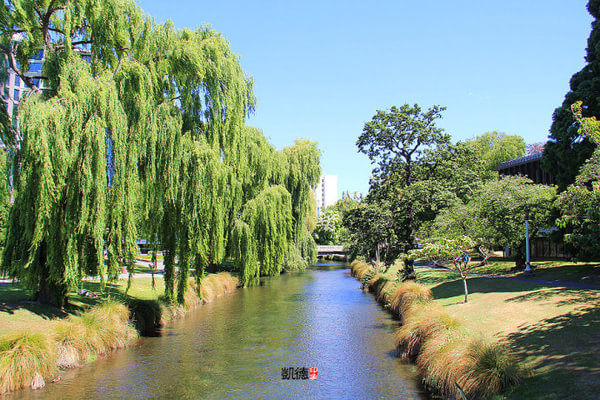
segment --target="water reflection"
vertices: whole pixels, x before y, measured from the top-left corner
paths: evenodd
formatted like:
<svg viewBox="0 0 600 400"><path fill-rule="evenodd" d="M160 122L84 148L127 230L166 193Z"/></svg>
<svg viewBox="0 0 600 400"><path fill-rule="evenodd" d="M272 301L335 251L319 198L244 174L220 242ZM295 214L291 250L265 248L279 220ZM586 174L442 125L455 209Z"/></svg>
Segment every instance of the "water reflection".
<svg viewBox="0 0 600 400"><path fill-rule="evenodd" d="M292 273L269 279L264 286L237 290L234 294L203 306L164 330L161 337L144 338L131 348L77 370L67 371L59 382L39 391L25 391L6 397L11 399L120 399L124 398L191 399L202 398L211 399L234 398L261 399L375 399L422 398L413 367L402 363L393 356L392 332L397 323L374 302L373 298L362 293L358 282L350 277L344 265L339 263L320 263L304 273ZM282 379L281 370L285 367L318 367L318 381Z"/></svg>

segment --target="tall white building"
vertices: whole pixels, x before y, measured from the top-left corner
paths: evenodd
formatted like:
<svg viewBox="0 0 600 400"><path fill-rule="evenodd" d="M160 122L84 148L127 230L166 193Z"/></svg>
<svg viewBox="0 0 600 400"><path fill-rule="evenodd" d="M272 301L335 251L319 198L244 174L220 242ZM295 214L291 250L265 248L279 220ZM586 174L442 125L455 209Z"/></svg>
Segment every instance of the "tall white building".
<svg viewBox="0 0 600 400"><path fill-rule="evenodd" d="M317 215L320 215L323 210L327 207L336 203L337 201L337 195L338 177L335 175L322 175L318 184L315 190L315 194L317 206Z"/></svg>

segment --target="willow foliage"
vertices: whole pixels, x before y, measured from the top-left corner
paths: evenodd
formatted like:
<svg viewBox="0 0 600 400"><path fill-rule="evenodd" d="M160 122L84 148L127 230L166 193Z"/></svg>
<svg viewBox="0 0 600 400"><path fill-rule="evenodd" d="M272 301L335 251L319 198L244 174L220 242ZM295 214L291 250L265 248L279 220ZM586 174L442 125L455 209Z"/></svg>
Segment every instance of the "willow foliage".
<svg viewBox="0 0 600 400"><path fill-rule="evenodd" d="M298 238L302 227L305 223L310 204L311 188L316 187L321 174L320 163L320 151L317 147L317 143L304 139L297 139L294 145L287 147L283 150L287 160L287 177L285 181L285 185L292 197L293 216L295 225L294 230L295 238Z"/></svg>
<svg viewBox="0 0 600 400"><path fill-rule="evenodd" d="M243 284L249 284L260 276L278 274L291 243L308 258L311 243L306 240L306 217L310 214L309 195L320 174L317 144L302 140L281 152L275 151L259 130L244 126L244 120L254 107L251 79L246 76L226 40L212 29L176 30L170 22L160 25L145 15L133 0L102 0L42 1L14 0L0 7L1 51L33 94L23 100L19 112L21 131L14 142L14 203L9 218L2 269L26 284L42 301L64 304L68 288L76 287L85 275L117 276L124 264L132 271L137 250L136 239L144 237L154 250L164 250L166 297L183 303L191 269L200 280L207 268L213 268L229 256L240 263ZM41 76L47 89L42 94L28 72L28 57L43 48L44 64Z"/></svg>
<svg viewBox="0 0 600 400"><path fill-rule="evenodd" d="M259 275L276 275L280 273L282 264L288 250L288 246L293 235L291 197L287 190L281 185L268 187L244 205L242 220L247 224L249 233L255 250L256 258L259 264ZM243 275L249 275L249 272L242 272ZM250 267L254 267L251 262Z"/></svg>
<svg viewBox="0 0 600 400"><path fill-rule="evenodd" d="M75 286L85 274L103 274L107 273L103 257L104 237L108 219L109 196L106 189L107 175L107 131L117 138L127 133L126 119L119 102L115 84L107 74L93 78L87 64L75 58L63 71L61 78L63 84L59 90L60 99L45 102L38 96L32 96L22 103L20 111L21 129L24 137L15 167L14 184L17 190L10 216L3 266L11 275L17 277L29 288L40 291L41 300L52 301L62 304L68 286ZM123 169L127 160L120 154L127 151L126 144L120 148L113 148L115 168ZM129 233L125 224L113 227L120 230L116 235L127 240Z"/></svg>

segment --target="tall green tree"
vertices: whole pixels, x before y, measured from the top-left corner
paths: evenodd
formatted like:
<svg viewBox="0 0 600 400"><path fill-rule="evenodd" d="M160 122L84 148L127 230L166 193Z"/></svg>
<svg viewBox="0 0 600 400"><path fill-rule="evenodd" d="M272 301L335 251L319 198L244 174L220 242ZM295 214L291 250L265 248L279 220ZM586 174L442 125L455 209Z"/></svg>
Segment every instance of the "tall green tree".
<svg viewBox="0 0 600 400"><path fill-rule="evenodd" d="M317 210L310 207L313 196L312 190L317 184L321 175L320 160L321 153L316 143L305 139L297 139L293 145L284 148L283 152L287 161L287 173L284 182L287 189L291 196L292 206L294 247L291 251L300 253L298 255L307 263L316 261L316 245L311 234L314 227L310 228L310 222Z"/></svg>
<svg viewBox="0 0 600 400"><path fill-rule="evenodd" d="M443 237L451 239L465 236L471 238L477 246L489 249L494 248L501 248L507 245L515 252L515 267L523 267L525 260L525 221L524 210L527 206L530 210L529 224L531 237L535 236L539 230L552 225L552 210L556 195L555 188L550 186L533 184L529 179L518 176L503 176L498 180L490 180L475 193L467 203L459 203L441 212L437 217L433 224L429 226L428 235L435 238Z"/></svg>
<svg viewBox="0 0 600 400"><path fill-rule="evenodd" d="M64 305L67 290L77 285L82 276L91 273L115 275L123 263L132 268L138 234L136 209L141 209L145 235L165 250L165 278L168 298L174 297L175 258L179 260L179 300L184 294L190 261L201 265L220 261L224 258L227 233L233 223L234 208L242 205L240 186L231 166L240 160L243 122L253 102L250 80L245 76L227 42L217 33L209 29L176 31L171 24L157 25L132 1L109 0L100 2L82 0L75 2L39 2L17 1L4 4L1 21L2 51L15 63L10 64L32 90L32 94L22 101L19 116L23 138L13 164L15 195L15 204L11 212L3 268L35 291L40 301ZM43 75L50 89L39 95L34 80L25 77L28 58L41 48L46 52ZM199 178L202 184L193 184L190 177ZM108 263L102 256L105 248L108 255Z"/></svg>
<svg viewBox="0 0 600 400"><path fill-rule="evenodd" d="M366 201L388 220L382 222L386 235L381 237L392 242L379 243L375 241L369 242L373 247L367 253L379 255L381 249L385 249L386 262L393 260L402 253L406 254L416 246L416 232L425 223L434 219L439 212L457 202L463 202L480 187L484 179L490 179L484 160L474 147L464 143L453 145L448 135L435 125L435 121L440 118L443 108L435 106L424 112L419 106L405 105L399 108L394 107L387 112L379 111L365 127L357 142L360 151L366 154L376 166L371 177L370 188ZM411 257L406 257L404 277L414 277ZM346 217L353 218L362 217L357 212ZM344 224L351 227L351 220Z"/></svg>
<svg viewBox="0 0 600 400"><path fill-rule="evenodd" d="M582 166L576 178L575 182L559 195L556 203L561 213L560 218L556 221L559 227L566 230L564 237L566 243L572 246L579 256L585 258L596 257L600 251L600 147L597 147L592 155ZM600 144L600 124L595 117L583 118L580 102L574 104L573 109L574 116L581 125L580 133L585 134L593 143Z"/></svg>
<svg viewBox="0 0 600 400"><path fill-rule="evenodd" d="M550 139L544 149L544 155L542 161L542 167L548 172L554 175L560 191L564 190L569 184L573 183L580 167L591 155L595 146L586 136L579 131L579 126L571 111L571 106L581 100L585 106L582 110L584 117L600 116L600 0L590 0L587 5L587 10L594 18L592 25L592 30L588 39L585 59L587 63L582 70L574 74L570 81L570 91L566 94L562 105L554 111L552 124L550 130Z"/></svg>
<svg viewBox="0 0 600 400"><path fill-rule="evenodd" d="M393 107L388 111L378 110L370 122L366 123L363 130L356 143L360 152L366 154L373 164L377 165L373 172L370 194L382 198L402 197L402 192L421 179L420 173L420 163L429 152L431 148L448 145L450 141L449 135L445 134L442 129L435 126L435 120L439 119L444 108L436 105L424 112L418 105L411 106L406 104L399 107ZM404 231L402 235L402 245L405 251L412 249L416 243L415 236L417 225L415 205L411 201L401 203L403 209L401 213L393 213L403 217L401 225Z"/></svg>

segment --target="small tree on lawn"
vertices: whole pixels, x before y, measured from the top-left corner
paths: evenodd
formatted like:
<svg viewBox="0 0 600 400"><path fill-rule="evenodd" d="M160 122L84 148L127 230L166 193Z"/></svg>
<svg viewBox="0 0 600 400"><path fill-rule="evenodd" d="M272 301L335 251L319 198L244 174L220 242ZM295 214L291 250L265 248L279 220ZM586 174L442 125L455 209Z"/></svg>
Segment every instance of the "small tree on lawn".
<svg viewBox="0 0 600 400"><path fill-rule="evenodd" d="M468 303L468 294L467 277L466 272L469 268L468 261L463 264L463 256L468 253L476 244L474 240L467 236L462 236L451 239L444 238L438 239L424 245L422 249L412 250L409 253L417 259L432 261L436 263L450 263L451 268L459 272L463 281L465 296L464 302Z"/></svg>

